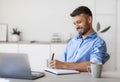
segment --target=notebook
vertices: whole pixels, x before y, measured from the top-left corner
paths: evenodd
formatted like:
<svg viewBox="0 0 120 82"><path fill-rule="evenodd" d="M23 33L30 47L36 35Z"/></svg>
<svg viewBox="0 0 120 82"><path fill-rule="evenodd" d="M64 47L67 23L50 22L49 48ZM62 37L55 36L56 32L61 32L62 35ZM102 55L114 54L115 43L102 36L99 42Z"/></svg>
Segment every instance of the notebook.
<svg viewBox="0 0 120 82"><path fill-rule="evenodd" d="M32 72L30 68L29 62L27 54L17 53L0 53L0 77L5 78L11 78L22 79L26 79L31 80L39 78L44 76L45 74L42 72Z"/></svg>
<svg viewBox="0 0 120 82"><path fill-rule="evenodd" d="M58 75L67 74L77 74L81 72L74 70L59 69L55 69L49 68L44 68L45 71L53 73Z"/></svg>

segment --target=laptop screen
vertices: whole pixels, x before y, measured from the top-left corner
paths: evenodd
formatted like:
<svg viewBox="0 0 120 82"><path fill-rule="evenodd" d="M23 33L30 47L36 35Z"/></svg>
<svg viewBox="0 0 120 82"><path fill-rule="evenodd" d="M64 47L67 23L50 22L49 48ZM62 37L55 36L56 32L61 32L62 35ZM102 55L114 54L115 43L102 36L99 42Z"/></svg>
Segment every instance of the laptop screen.
<svg viewBox="0 0 120 82"><path fill-rule="evenodd" d="M27 79L33 79L32 76L31 70L30 67L28 58L27 54L17 53L0 53L0 77L12 78ZM44 75L45 74L41 75L44 76Z"/></svg>

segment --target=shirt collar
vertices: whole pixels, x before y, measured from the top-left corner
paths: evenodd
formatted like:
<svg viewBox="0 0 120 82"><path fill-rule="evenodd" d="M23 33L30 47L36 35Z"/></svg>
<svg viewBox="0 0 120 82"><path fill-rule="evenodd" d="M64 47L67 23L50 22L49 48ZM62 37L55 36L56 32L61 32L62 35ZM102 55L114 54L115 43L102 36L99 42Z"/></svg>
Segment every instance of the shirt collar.
<svg viewBox="0 0 120 82"><path fill-rule="evenodd" d="M88 35L85 39L88 38L93 38L97 37L97 33L96 32L92 32L92 33ZM75 38L78 39L82 39L82 35L79 35Z"/></svg>

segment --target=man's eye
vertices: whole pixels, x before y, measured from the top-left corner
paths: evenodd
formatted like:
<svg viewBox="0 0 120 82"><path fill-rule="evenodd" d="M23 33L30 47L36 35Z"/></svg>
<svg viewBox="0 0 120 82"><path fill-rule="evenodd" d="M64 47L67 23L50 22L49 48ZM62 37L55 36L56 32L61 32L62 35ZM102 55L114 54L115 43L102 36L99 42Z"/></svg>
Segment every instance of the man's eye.
<svg viewBox="0 0 120 82"><path fill-rule="evenodd" d="M77 24L81 23L81 21L77 21Z"/></svg>

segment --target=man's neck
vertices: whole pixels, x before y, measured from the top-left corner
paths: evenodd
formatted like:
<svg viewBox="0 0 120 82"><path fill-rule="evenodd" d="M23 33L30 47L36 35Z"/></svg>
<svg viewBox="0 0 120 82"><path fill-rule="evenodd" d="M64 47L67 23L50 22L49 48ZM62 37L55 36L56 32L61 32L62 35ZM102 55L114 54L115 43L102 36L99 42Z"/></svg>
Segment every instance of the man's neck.
<svg viewBox="0 0 120 82"><path fill-rule="evenodd" d="M90 34L94 32L94 31L95 30L91 29L84 35L82 35L83 40L84 39Z"/></svg>

